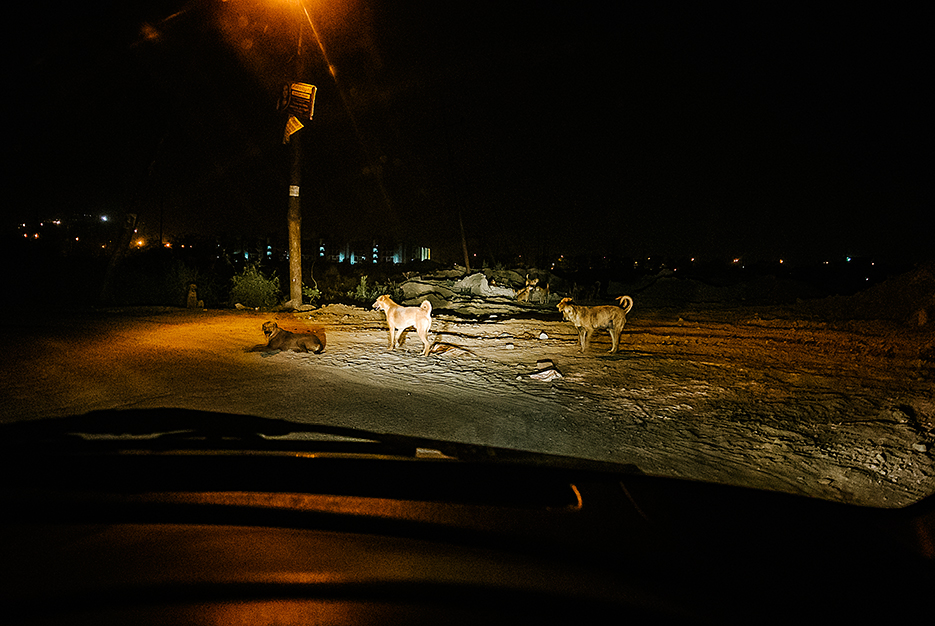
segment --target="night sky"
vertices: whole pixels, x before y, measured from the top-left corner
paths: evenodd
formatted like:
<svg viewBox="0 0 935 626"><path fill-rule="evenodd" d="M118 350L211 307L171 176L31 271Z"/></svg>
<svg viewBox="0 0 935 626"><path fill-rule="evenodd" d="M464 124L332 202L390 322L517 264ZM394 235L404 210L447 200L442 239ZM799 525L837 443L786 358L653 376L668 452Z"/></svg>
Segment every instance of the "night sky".
<svg viewBox="0 0 935 626"><path fill-rule="evenodd" d="M587 253L625 256L726 257L812 261L849 255L908 261L933 257L932 77L930 23L922 8L753 2L731 4L566 2L391 2L387 0L305 0L325 54L305 24L302 79L319 87L314 120L301 131L303 147L303 233L353 239L389 236L428 245L441 261L460 259L459 211L474 254L496 260L521 252L528 257ZM297 73L297 32L303 19L294 0L222 0L70 3L54 2L14 10L6 48L9 86L3 107L12 145L5 153L12 183L3 214L7 223L66 215L135 212L149 237L195 235L249 234L285 236L289 154L282 142L284 118L275 108L283 85Z"/></svg>

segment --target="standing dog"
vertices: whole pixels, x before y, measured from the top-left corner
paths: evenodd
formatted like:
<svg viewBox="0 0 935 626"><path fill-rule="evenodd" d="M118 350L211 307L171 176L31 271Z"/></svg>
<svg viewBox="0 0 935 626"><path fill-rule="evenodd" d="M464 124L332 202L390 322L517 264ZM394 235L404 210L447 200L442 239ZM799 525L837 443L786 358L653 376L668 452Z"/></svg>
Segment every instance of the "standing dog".
<svg viewBox="0 0 935 626"><path fill-rule="evenodd" d="M607 329L610 333L612 344L610 353L614 353L618 350L619 338L626 322L626 315L632 310L633 302L632 297L624 295L617 298L621 306L608 305L587 307L572 304L571 298L564 298L558 303L557 308L562 314L564 319L573 323L579 334L579 352L584 352L587 348L590 335L597 329Z"/></svg>
<svg viewBox="0 0 935 626"><path fill-rule="evenodd" d="M262 329L268 340L266 346L258 346L252 351L284 351L321 353L325 349L326 337L324 331L318 331L313 334L298 334L282 329L274 321L267 321L262 325Z"/></svg>
<svg viewBox="0 0 935 626"><path fill-rule="evenodd" d="M431 345L428 340L427 334L431 326L431 317L432 305L427 299L418 307L405 307L393 302L387 294L379 297L373 305L374 309L385 311L389 329L389 349L395 349L398 345L398 341L402 331L410 327L415 328L423 344L423 356L428 355Z"/></svg>

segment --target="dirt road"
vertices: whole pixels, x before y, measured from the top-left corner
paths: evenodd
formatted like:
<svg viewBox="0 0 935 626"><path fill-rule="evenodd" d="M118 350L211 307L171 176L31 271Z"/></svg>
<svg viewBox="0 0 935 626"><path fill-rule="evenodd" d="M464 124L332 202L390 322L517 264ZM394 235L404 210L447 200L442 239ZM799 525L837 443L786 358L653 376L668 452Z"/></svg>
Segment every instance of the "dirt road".
<svg viewBox="0 0 935 626"><path fill-rule="evenodd" d="M5 358L0 385L2 421L81 413L95 409L169 406L269 416L635 464L648 473L741 484L879 506L900 506L935 492L935 384L932 335L883 322L824 323L784 317L773 311L748 309L633 313L617 355L608 355L609 337L600 335L587 354L578 354L575 330L556 316L546 320L488 318L473 321L437 313L431 330L436 349L427 357L419 357L420 340L411 332L402 348L389 353L383 313L333 304L310 314L142 309L21 318L3 323L0 342ZM247 352L264 340L259 326L269 318L292 330L322 326L329 337L323 355ZM562 376L548 382L528 375L553 366Z"/></svg>

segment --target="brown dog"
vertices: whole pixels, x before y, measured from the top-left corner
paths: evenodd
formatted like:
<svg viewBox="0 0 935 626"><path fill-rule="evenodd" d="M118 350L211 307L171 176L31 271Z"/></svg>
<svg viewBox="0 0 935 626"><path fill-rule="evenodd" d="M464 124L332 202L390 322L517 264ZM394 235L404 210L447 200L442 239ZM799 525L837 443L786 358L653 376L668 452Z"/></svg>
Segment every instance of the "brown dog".
<svg viewBox="0 0 935 626"><path fill-rule="evenodd" d="M427 334L431 326L431 317L432 305L427 299L418 307L405 307L397 304L387 295L382 295L374 303L372 308L381 310L385 312L389 329L389 349L394 349L399 345L398 341L402 331L410 327L415 328L423 344L423 356L428 355L431 345L428 340Z"/></svg>
<svg viewBox="0 0 935 626"><path fill-rule="evenodd" d="M308 334L300 334L281 329L274 321L267 321L262 325L262 329L268 340L266 346L259 346L253 350L268 351L284 351L321 353L326 347L326 335L322 329Z"/></svg>
<svg viewBox="0 0 935 626"><path fill-rule="evenodd" d="M614 353L618 350L619 338L626 322L626 316L632 309L634 300L629 296L622 296L617 299L621 306L606 305L589 307L572 304L571 298L564 298L558 303L557 307L562 314L564 319L573 323L579 334L579 352L584 352L587 348L590 336L596 329L607 329L610 333L612 344L610 353Z"/></svg>
<svg viewBox="0 0 935 626"><path fill-rule="evenodd" d="M518 292L516 297L517 301L521 301L530 302L535 301L543 303L548 301L550 293L549 284L544 288L538 286L539 278L531 279L527 273L526 280L526 286Z"/></svg>

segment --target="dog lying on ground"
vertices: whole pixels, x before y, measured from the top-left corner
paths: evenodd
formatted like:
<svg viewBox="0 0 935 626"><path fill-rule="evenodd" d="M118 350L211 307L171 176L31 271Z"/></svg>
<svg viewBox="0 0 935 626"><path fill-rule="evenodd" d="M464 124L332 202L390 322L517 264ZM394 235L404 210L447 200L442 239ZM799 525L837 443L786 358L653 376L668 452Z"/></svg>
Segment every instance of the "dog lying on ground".
<svg viewBox="0 0 935 626"><path fill-rule="evenodd" d="M610 333L612 344L610 353L614 353L618 350L619 338L626 322L626 316L633 308L633 299L629 296L621 296L616 299L620 305L585 306L574 305L571 298L564 298L558 303L557 307L566 321L571 321L578 331L579 337L579 352L584 352L587 348L590 337L596 329L607 329Z"/></svg>
<svg viewBox="0 0 935 626"><path fill-rule="evenodd" d="M323 330L317 330L312 333L302 334L290 332L279 327L276 322L268 321L262 325L262 329L267 338L267 344L263 346L258 346L252 351L284 351L321 353L325 349L326 343L326 336Z"/></svg>
<svg viewBox="0 0 935 626"><path fill-rule="evenodd" d="M428 340L427 334L431 326L431 317L432 305L427 299L418 307L405 307L396 303L387 295L382 295L374 303L372 308L385 311L389 329L389 349L395 349L399 344L399 337L404 330L411 327L415 328L423 344L422 356L428 355L431 345Z"/></svg>

